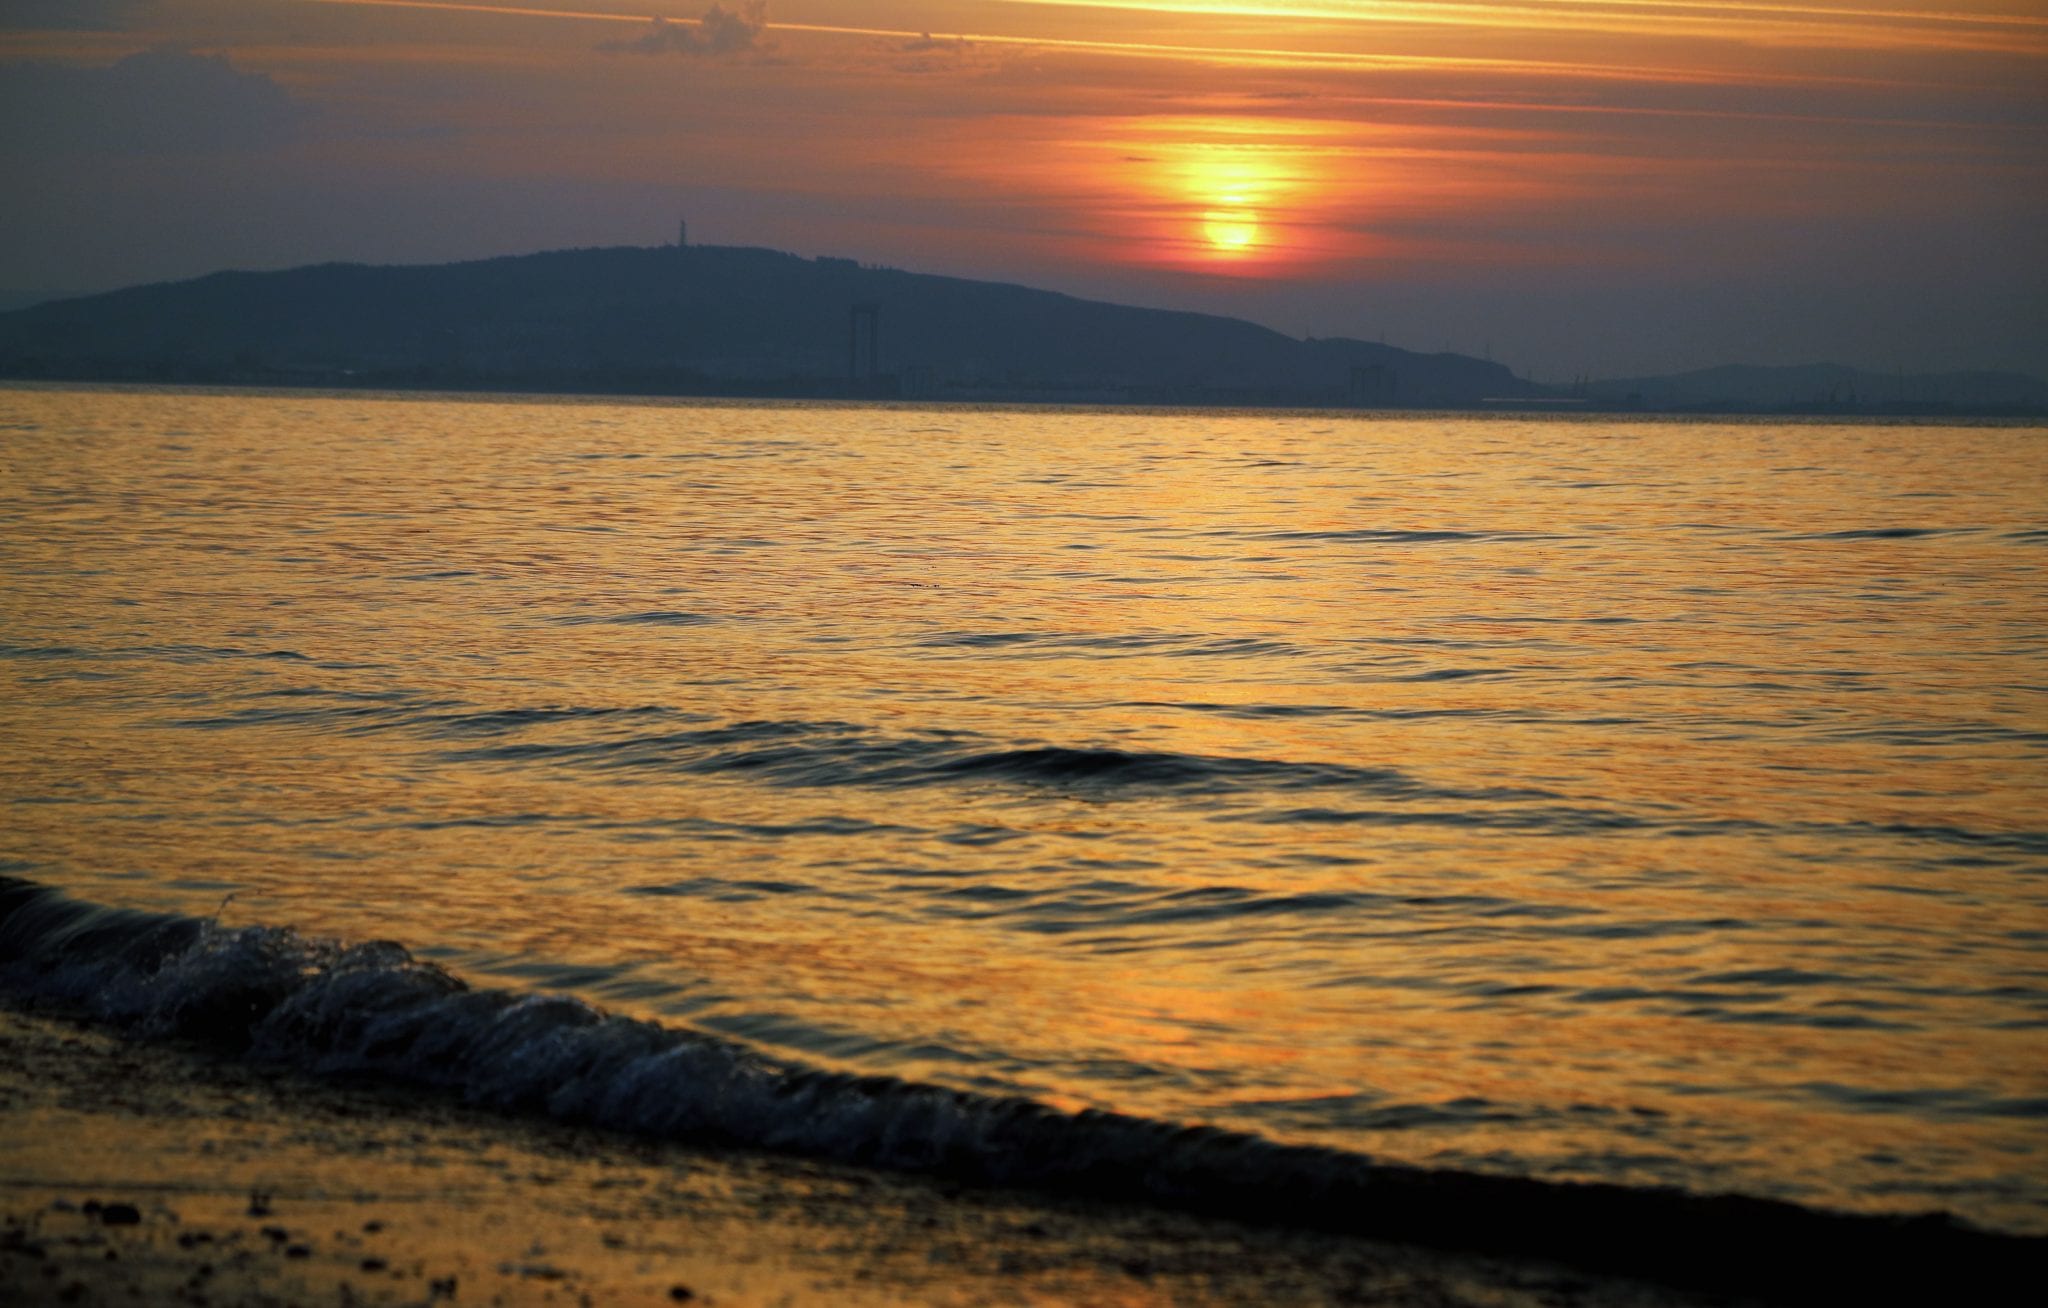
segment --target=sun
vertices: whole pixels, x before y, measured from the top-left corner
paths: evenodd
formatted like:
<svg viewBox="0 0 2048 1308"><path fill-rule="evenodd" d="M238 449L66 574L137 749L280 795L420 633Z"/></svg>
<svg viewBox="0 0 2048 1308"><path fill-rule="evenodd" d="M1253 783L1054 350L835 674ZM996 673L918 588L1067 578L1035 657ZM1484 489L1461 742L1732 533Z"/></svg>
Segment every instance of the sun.
<svg viewBox="0 0 2048 1308"><path fill-rule="evenodd" d="M1334 169L1349 158L1347 143L1328 124L1256 117L1164 116L1147 118L1136 127L1119 119L1105 124L1099 138L1085 142L1103 160L1105 193L1116 198L1104 206L1104 232L1112 235L1121 257L1209 275L1252 277L1284 276L1317 260L1333 227L1327 197L1337 189Z"/></svg>
<svg viewBox="0 0 2048 1308"><path fill-rule="evenodd" d="M1278 179L1257 150L1207 148L1193 150L1181 174L1181 183L1198 205L1193 225L1200 256L1212 261L1234 261L1270 254L1270 237L1265 233L1262 220L1278 189Z"/></svg>
<svg viewBox="0 0 2048 1308"><path fill-rule="evenodd" d="M1248 253L1258 245L1260 226L1256 213L1247 209L1234 208L1211 211L1205 215L1202 232L1212 252L1224 256Z"/></svg>

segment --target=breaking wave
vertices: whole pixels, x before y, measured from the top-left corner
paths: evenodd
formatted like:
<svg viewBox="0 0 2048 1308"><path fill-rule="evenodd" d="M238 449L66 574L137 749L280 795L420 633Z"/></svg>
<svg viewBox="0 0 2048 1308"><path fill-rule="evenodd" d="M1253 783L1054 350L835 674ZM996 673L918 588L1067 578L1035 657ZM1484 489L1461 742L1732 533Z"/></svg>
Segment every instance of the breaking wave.
<svg viewBox="0 0 2048 1308"><path fill-rule="evenodd" d="M673 1140L759 1149L979 1183L1073 1192L1249 1219L1568 1261L1692 1284L1769 1284L1771 1294L1866 1289L1885 1299L1925 1278L1956 1274L2038 1278L2048 1242L1981 1231L1942 1214L1895 1218L1828 1213L1773 1200L1604 1184L1563 1183L1380 1163L1360 1154L1100 1111L1063 1112L1035 1102L812 1067L698 1031L615 1016L568 996L475 987L393 942L348 943L309 938L283 926L222 927L208 919L94 906L20 878L0 877L0 989L20 999L54 1002L139 1035L180 1037L317 1076L362 1075L453 1094L470 1103Z"/></svg>

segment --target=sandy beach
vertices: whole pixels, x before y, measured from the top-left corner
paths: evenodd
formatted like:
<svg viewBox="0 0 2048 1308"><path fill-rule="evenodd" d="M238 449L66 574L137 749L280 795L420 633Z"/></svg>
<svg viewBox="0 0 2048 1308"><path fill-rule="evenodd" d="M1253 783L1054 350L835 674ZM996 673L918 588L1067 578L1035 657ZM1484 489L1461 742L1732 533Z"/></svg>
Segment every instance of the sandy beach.
<svg viewBox="0 0 2048 1308"><path fill-rule="evenodd" d="M1266 1230L1168 1212L972 1189L774 1156L708 1151L496 1114L382 1087L329 1085L178 1046L127 1040L50 1014L0 1008L0 1298L9 1303L372 1304L1162 1304L1671 1305L1732 1302L1537 1265L1452 1255L1302 1232Z"/></svg>

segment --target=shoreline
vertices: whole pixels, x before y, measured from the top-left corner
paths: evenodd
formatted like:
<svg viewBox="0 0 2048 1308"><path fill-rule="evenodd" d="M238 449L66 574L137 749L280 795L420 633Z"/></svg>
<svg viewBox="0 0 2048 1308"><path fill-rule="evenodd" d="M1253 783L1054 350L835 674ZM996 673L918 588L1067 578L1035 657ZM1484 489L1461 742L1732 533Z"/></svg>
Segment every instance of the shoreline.
<svg viewBox="0 0 2048 1308"><path fill-rule="evenodd" d="M156 1303L965 1304L969 1303L1533 1305L1658 1308L1749 1303L1533 1262L1456 1254L1311 1231L1264 1228L1161 1209L974 1187L809 1160L656 1141L487 1110L377 1084L333 1084L177 1043L132 1040L11 998L0 1003L0 1300L28 1303Z"/></svg>

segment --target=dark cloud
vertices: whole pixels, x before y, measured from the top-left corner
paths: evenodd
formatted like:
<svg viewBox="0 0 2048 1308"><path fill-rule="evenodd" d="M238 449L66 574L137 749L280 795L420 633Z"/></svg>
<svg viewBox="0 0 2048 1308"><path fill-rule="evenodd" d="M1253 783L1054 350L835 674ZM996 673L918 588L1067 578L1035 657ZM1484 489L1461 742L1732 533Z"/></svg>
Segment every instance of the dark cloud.
<svg viewBox="0 0 2048 1308"><path fill-rule="evenodd" d="M936 39L927 31L918 37L902 43L896 48L902 53L954 52L963 52L970 48L972 43L960 37Z"/></svg>
<svg viewBox="0 0 2048 1308"><path fill-rule="evenodd" d="M196 54L172 47L139 52L104 68L85 68L21 63L0 70L0 148L10 153L58 154L195 153L242 150L275 145L292 137L311 112L267 76L236 70L225 57Z"/></svg>
<svg viewBox="0 0 2048 1308"><path fill-rule="evenodd" d="M601 43L597 48L605 52L641 54L729 55L756 49L766 24L766 0L739 0L737 11L714 3L695 24L678 23L656 16L647 31L632 40Z"/></svg>
<svg viewBox="0 0 2048 1308"><path fill-rule="evenodd" d="M970 71L987 65L974 44L962 37L934 37L927 31L916 37L888 45L888 66L900 72L913 73L940 73Z"/></svg>
<svg viewBox="0 0 2048 1308"><path fill-rule="evenodd" d="M144 7L145 0L5 0L0 5L0 29L121 30L135 11Z"/></svg>

